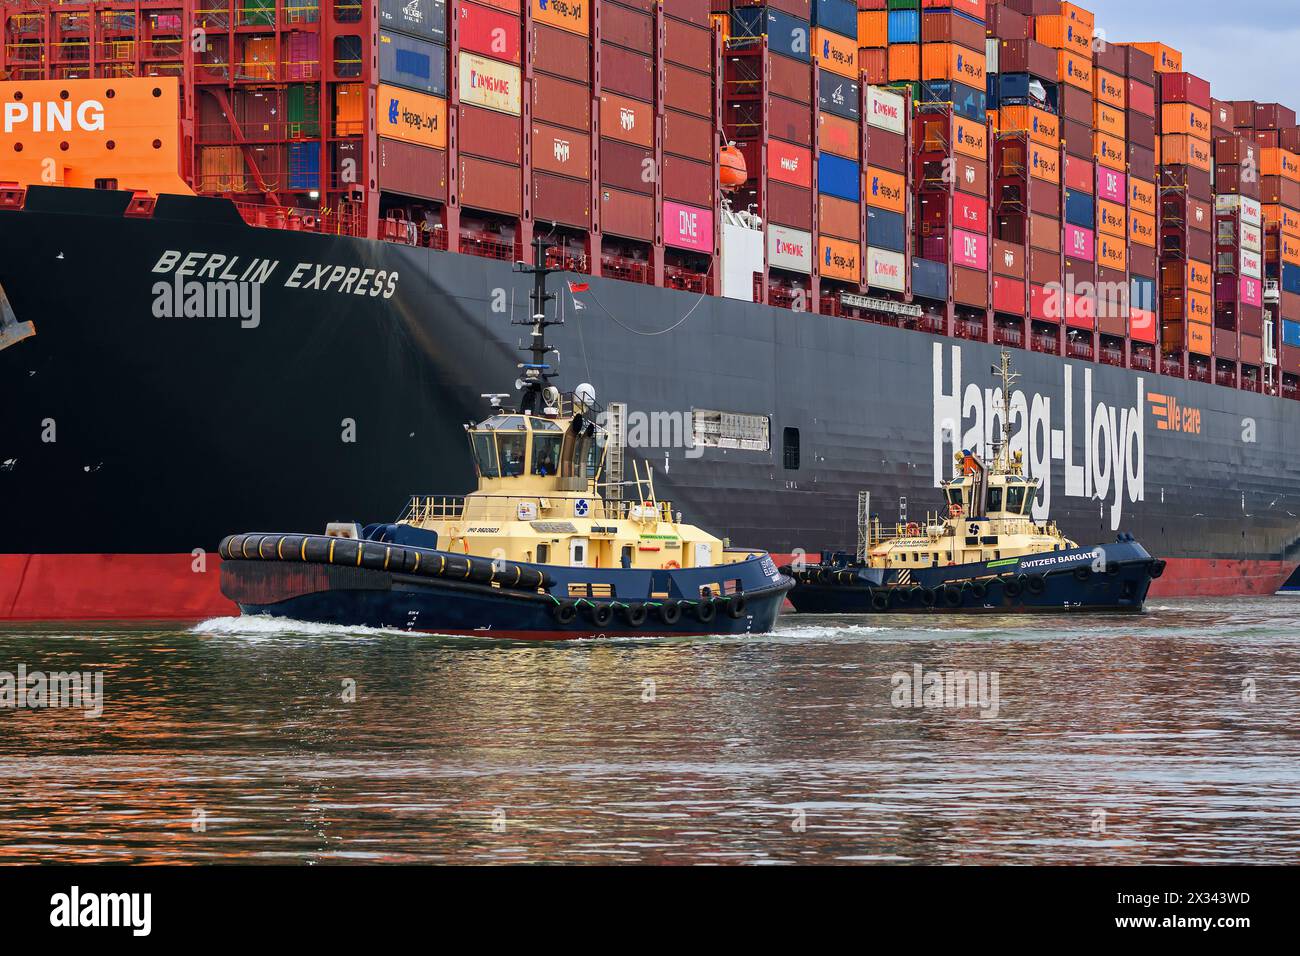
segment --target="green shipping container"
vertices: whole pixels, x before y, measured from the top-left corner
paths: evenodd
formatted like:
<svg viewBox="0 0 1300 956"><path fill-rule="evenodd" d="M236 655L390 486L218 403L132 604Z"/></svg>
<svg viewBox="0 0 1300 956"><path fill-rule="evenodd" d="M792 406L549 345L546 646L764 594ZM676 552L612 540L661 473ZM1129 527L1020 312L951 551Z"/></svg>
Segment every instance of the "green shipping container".
<svg viewBox="0 0 1300 956"><path fill-rule="evenodd" d="M241 25L275 26L275 0L242 0L242 8Z"/></svg>
<svg viewBox="0 0 1300 956"><path fill-rule="evenodd" d="M292 85L288 87L287 110L288 134L290 139L303 138L317 138L320 134L320 114L319 87L312 85Z"/></svg>

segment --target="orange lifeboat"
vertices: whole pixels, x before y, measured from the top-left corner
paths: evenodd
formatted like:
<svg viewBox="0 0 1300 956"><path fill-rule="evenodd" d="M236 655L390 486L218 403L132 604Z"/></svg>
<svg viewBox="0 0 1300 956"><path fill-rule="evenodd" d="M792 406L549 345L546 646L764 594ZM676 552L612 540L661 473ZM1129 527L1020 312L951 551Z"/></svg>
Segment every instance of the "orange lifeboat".
<svg viewBox="0 0 1300 956"><path fill-rule="evenodd" d="M720 152L720 186L725 191L732 191L745 183L748 177L745 160L739 149L732 143L722 148Z"/></svg>

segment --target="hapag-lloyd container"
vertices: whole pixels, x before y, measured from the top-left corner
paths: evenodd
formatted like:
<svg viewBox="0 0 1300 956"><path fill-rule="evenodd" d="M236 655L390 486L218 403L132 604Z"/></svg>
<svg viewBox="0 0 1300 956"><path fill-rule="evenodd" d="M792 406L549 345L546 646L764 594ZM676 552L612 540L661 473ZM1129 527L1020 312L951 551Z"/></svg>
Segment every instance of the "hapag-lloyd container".
<svg viewBox="0 0 1300 956"><path fill-rule="evenodd" d="M952 247L954 264L977 269L988 269L988 241L986 236L958 229L954 229L953 234Z"/></svg>
<svg viewBox="0 0 1300 956"><path fill-rule="evenodd" d="M768 242L767 255L769 266L807 274L811 274L812 264L812 235L808 232L769 223L767 227Z"/></svg>
<svg viewBox="0 0 1300 956"><path fill-rule="evenodd" d="M589 35L590 30L589 13L589 0L529 0L533 21L583 35Z"/></svg>
<svg viewBox="0 0 1300 956"><path fill-rule="evenodd" d="M861 280L860 255L860 245L856 242L823 235L819 237L819 272L824 277L836 279L857 284Z"/></svg>
<svg viewBox="0 0 1300 956"><path fill-rule="evenodd" d="M433 148L445 148L447 143L447 105L444 99L382 83L376 89L376 131L379 136L397 139Z"/></svg>
<svg viewBox="0 0 1300 956"><path fill-rule="evenodd" d="M886 170L869 166L867 172L867 202L869 206L900 213L906 213L906 180L903 175Z"/></svg>
<svg viewBox="0 0 1300 956"><path fill-rule="evenodd" d="M664 241L666 245L709 254L714 251L714 215L712 210L694 207L673 201L665 200L663 206Z"/></svg>
<svg viewBox="0 0 1300 956"><path fill-rule="evenodd" d="M891 291L904 292L906 285L905 259L901 253L870 246L867 251L866 268L864 278L870 287Z"/></svg>

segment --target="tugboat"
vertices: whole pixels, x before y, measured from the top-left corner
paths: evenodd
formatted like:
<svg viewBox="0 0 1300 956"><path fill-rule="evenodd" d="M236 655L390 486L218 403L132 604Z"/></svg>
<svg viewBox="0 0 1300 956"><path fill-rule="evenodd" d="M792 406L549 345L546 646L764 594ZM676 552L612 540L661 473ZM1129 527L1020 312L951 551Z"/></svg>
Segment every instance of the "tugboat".
<svg viewBox="0 0 1300 956"><path fill-rule="evenodd" d="M309 622L510 639L569 639L595 636L753 634L769 632L793 583L762 550L736 548L690 524L655 494L652 470L633 461L629 482L606 468L605 426L591 386L581 385L568 395L555 388L545 330L563 319L546 317L546 276L544 240L537 239L534 266L517 263L517 271L533 274L532 315L518 324L531 326L530 361L522 363L517 407L504 405L507 394L490 394L491 415L466 429L478 477L477 490L465 496L414 496L396 523L332 523L323 534L246 533L227 537L220 544L222 592L246 615L267 615Z"/></svg>
<svg viewBox="0 0 1300 956"><path fill-rule="evenodd" d="M960 474L942 483L945 511L927 516L925 523L900 524L887 531L870 513L870 494L860 494L857 553L823 552L820 563L798 569L782 568L797 580L789 598L796 611L807 613L1037 612L1062 611L1141 612L1152 581L1162 575L1166 562L1152 557L1132 536L1121 532L1113 543L1086 548L1065 537L1052 521L1036 521L1029 512L1040 482L1024 474L1023 453L1010 451L1010 394L1018 375L1012 371L1009 354L1003 350L1000 372L1002 383L1002 433L988 462L965 450L955 456Z"/></svg>

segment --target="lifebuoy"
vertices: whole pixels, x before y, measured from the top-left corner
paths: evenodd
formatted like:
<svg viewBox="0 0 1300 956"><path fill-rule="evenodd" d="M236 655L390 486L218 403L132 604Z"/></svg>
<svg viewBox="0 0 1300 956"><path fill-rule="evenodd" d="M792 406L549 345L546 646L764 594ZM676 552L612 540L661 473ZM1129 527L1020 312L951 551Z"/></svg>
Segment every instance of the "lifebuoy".
<svg viewBox="0 0 1300 956"><path fill-rule="evenodd" d="M662 565L661 569L668 570L675 570L681 567L680 563L674 560L670 560Z"/></svg>
<svg viewBox="0 0 1300 956"><path fill-rule="evenodd" d="M916 522L911 522L906 525L905 531L908 536L915 536L920 534L920 527Z"/></svg>
<svg viewBox="0 0 1300 956"><path fill-rule="evenodd" d="M952 503L949 508L949 516L953 518L959 518L964 514L964 509L960 503Z"/></svg>

